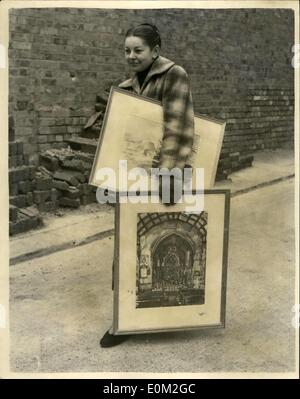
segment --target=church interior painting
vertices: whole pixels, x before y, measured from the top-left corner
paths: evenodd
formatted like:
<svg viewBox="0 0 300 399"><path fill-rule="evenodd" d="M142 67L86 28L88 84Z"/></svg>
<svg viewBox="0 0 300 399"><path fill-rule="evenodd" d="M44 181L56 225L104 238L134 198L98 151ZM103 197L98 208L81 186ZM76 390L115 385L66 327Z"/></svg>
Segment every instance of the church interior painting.
<svg viewBox="0 0 300 399"><path fill-rule="evenodd" d="M205 276L206 260L207 212L198 213L200 214L179 212L147 213L138 213L137 218L137 265L136 308L194 305L205 304Z"/></svg>

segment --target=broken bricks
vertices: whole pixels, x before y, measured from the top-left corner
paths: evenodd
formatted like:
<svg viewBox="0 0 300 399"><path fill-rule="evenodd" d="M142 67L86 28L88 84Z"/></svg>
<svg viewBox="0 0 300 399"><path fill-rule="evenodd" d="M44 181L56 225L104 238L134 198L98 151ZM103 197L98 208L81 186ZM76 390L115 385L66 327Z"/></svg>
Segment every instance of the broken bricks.
<svg viewBox="0 0 300 399"><path fill-rule="evenodd" d="M43 155L45 154L40 154L40 164L50 171L56 171L59 167L59 162L57 158L51 156Z"/></svg>
<svg viewBox="0 0 300 399"><path fill-rule="evenodd" d="M68 183L64 181L60 180L57 180L53 179L53 187L59 190L63 191L67 191L69 188L70 187Z"/></svg>
<svg viewBox="0 0 300 399"><path fill-rule="evenodd" d="M43 176L36 176L36 189L39 190L50 190L53 186L53 181L51 177Z"/></svg>
<svg viewBox="0 0 300 399"><path fill-rule="evenodd" d="M78 208L80 205L80 199L73 199L66 197L61 197L59 200L59 205L65 207L73 207Z"/></svg>
<svg viewBox="0 0 300 399"><path fill-rule="evenodd" d="M72 199L76 199L80 197L80 190L75 187L70 186L68 190L63 193L67 196L67 197Z"/></svg>
<svg viewBox="0 0 300 399"><path fill-rule="evenodd" d="M79 159L73 159L71 160L66 160L62 162L63 167L67 169L71 169L76 171L83 172L89 170L91 170L92 166L92 164Z"/></svg>
<svg viewBox="0 0 300 399"><path fill-rule="evenodd" d="M20 213L26 216L31 217L35 217L39 216L39 212L38 211L34 206L30 206L30 207L23 208L19 210Z"/></svg>
<svg viewBox="0 0 300 399"><path fill-rule="evenodd" d="M39 215L35 216L30 216L23 213L18 213L18 218L14 221L9 222L9 235L13 235L18 233L22 233L39 226L42 224L42 220L40 216Z"/></svg>
<svg viewBox="0 0 300 399"><path fill-rule="evenodd" d="M56 210L59 206L59 202L57 201L49 201L45 202L38 204L38 208L40 212L50 212Z"/></svg>
<svg viewBox="0 0 300 399"><path fill-rule="evenodd" d="M60 172L55 172L55 174L53 176L54 179L63 181L68 183L73 186L77 187L79 184L80 183L71 171L64 171Z"/></svg>

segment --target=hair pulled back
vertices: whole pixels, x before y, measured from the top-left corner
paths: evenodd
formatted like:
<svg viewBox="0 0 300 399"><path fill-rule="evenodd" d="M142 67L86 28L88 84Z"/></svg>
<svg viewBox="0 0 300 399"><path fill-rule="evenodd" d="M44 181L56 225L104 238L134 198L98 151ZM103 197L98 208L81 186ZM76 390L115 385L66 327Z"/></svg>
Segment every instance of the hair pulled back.
<svg viewBox="0 0 300 399"><path fill-rule="evenodd" d="M139 37L144 40L147 45L152 49L157 45L161 48L161 39L159 31L156 26L148 23L144 23L129 29L126 34L125 37L129 37L134 36Z"/></svg>

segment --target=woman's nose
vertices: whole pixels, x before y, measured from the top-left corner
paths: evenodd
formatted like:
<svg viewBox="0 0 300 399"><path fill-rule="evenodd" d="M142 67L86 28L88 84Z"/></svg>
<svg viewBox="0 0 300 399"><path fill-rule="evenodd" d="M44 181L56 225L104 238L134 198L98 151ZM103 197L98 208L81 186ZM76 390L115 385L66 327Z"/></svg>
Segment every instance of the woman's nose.
<svg viewBox="0 0 300 399"><path fill-rule="evenodd" d="M129 57L130 59L134 59L135 57L135 53L134 52L130 52Z"/></svg>

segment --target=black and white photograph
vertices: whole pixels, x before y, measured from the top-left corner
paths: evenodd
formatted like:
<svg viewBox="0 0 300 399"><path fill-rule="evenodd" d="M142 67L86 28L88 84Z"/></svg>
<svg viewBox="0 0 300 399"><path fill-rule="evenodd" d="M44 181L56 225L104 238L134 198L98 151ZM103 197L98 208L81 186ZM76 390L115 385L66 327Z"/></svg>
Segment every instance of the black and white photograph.
<svg viewBox="0 0 300 399"><path fill-rule="evenodd" d="M162 376L204 378L299 379L299 80L300 57L299 34L299 2L295 0L137 1L28 1L1 0L0 5L0 138L1 142L0 241L0 379L63 378L133 378L144 375L154 379ZM198 199L202 198L195 208L190 200Z"/></svg>

